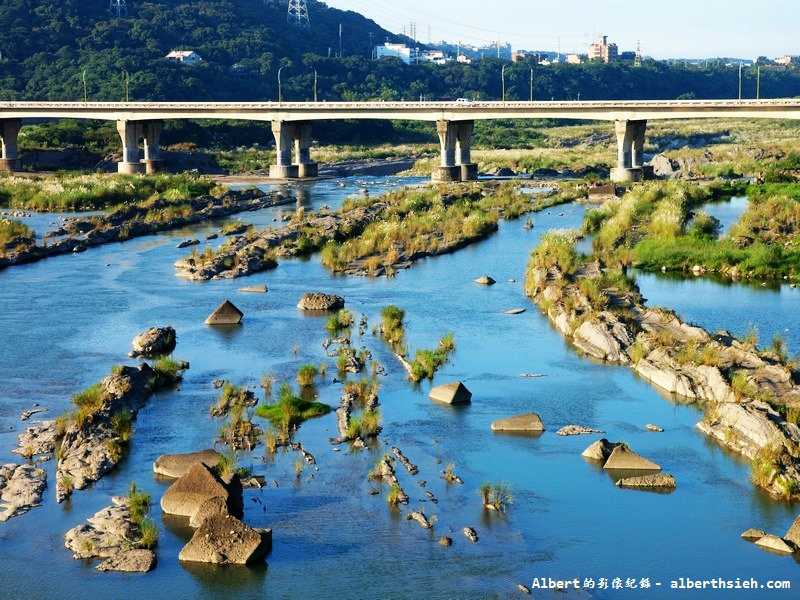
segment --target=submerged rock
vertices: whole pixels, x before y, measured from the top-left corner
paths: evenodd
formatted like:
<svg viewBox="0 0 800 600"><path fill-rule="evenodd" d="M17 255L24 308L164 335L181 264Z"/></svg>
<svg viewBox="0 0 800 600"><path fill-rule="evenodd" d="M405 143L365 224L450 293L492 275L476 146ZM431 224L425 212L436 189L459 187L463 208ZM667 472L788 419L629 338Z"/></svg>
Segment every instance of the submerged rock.
<svg viewBox="0 0 800 600"><path fill-rule="evenodd" d="M564 436L582 435L586 434L601 433L606 433L602 430L594 429L579 425L572 424L561 428L556 432L557 435Z"/></svg>
<svg viewBox="0 0 800 600"><path fill-rule="evenodd" d="M153 551L145 549L129 549L120 552L114 556L107 559L95 568L99 571L134 572L142 573L151 571L156 567L157 561L156 555Z"/></svg>
<svg viewBox="0 0 800 600"><path fill-rule="evenodd" d="M268 289L265 283L260 285L255 285L238 288L237 292L250 293L267 293Z"/></svg>

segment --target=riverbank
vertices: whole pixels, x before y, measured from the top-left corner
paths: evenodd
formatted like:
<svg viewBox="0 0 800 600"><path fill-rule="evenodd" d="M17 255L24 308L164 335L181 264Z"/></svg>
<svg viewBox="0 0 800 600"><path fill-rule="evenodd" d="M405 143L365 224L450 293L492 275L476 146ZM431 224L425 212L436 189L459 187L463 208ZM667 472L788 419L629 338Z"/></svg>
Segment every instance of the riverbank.
<svg viewBox="0 0 800 600"><path fill-rule="evenodd" d="M697 403L706 415L697 428L731 450L752 460L752 482L776 497L795 500L800 496L800 388L797 384L800 374L774 352L759 351L751 344L740 342L725 332L709 333L701 328L687 325L669 311L647 308L633 281L618 270L609 269L600 261L580 260L568 235L547 235L532 255L526 279L526 292L559 331L584 354L606 362L627 365L648 381L667 392Z"/></svg>

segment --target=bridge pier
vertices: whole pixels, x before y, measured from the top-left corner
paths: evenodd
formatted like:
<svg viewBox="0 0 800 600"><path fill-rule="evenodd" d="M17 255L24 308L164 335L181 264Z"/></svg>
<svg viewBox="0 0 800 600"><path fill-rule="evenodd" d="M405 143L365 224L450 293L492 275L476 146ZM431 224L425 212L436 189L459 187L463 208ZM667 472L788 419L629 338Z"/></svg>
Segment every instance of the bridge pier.
<svg viewBox="0 0 800 600"><path fill-rule="evenodd" d="M312 162L310 154L312 121L298 121L294 122L280 121L272 121L272 130L276 145L276 165L270 165L270 178L284 179L289 178L310 178L318 176L318 163ZM293 149L295 160L292 162Z"/></svg>
<svg viewBox="0 0 800 600"><path fill-rule="evenodd" d="M615 120L615 132L617 137L618 153L617 167L611 169L610 177L613 182L641 181L644 177L643 152L647 120Z"/></svg>
<svg viewBox="0 0 800 600"><path fill-rule="evenodd" d="M163 120L152 120L134 121L118 120L117 125L117 130L122 141L122 159L118 164L118 172L127 174L144 173L153 173L164 169L164 162L160 157L160 136L163 126ZM144 139L144 159L140 161L139 144L140 139Z"/></svg>
<svg viewBox="0 0 800 600"><path fill-rule="evenodd" d="M433 169L432 176L433 181L449 182L458 181L477 180L477 164L471 162L470 140L474 127L474 121L455 121L439 120L437 124L437 131L440 141L440 166Z"/></svg>
<svg viewBox="0 0 800 600"><path fill-rule="evenodd" d="M0 160L0 171L7 171L11 172L20 170L20 160L18 156L18 149L17 145L18 135L21 128L21 118L8 118L6 119L0 119L0 137L2 140L2 154Z"/></svg>

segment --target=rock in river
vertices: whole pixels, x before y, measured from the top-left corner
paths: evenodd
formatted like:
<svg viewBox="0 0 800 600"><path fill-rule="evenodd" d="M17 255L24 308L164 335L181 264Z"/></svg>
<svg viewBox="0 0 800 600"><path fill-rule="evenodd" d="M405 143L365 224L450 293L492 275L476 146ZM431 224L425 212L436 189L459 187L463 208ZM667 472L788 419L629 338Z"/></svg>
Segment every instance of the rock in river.
<svg viewBox="0 0 800 600"><path fill-rule="evenodd" d="M241 515L241 485L239 485L238 498L235 489L218 477L204 463L194 463L181 478L176 481L166 490L161 499L161 508L165 513L189 517L193 517L207 500L217 497L223 498L231 513Z"/></svg>
<svg viewBox="0 0 800 600"><path fill-rule="evenodd" d="M156 355L170 354L175 349L176 343L176 333L173 327L167 326L162 328L156 327L151 327L145 331L137 335L132 341L133 350L128 355L134 357L140 356L149 357Z"/></svg>
<svg viewBox="0 0 800 600"><path fill-rule="evenodd" d="M647 470L653 470L658 471L662 468L655 463L639 455L631 450L623 444L615 447L605 464L603 469Z"/></svg>
<svg viewBox="0 0 800 600"><path fill-rule="evenodd" d="M659 489L663 490L674 489L676 486L675 478L671 475L666 473L655 474L633 477L629 477L618 480L615 484L619 487L628 488L651 489Z"/></svg>
<svg viewBox="0 0 800 600"><path fill-rule="evenodd" d="M155 474L170 478L177 479L183 476L188 471L190 467L197 463L203 463L209 467L213 467L218 464L222 455L214 449L206 449L201 451L181 454L167 454L159 456L153 464L153 469Z"/></svg>
<svg viewBox="0 0 800 600"><path fill-rule="evenodd" d="M540 432L545 431L545 427L537 413L532 412L503 419L493 421L490 428L494 431L523 432Z"/></svg>
<svg viewBox="0 0 800 600"><path fill-rule="evenodd" d="M437 386L431 389L429 393L429 398L433 400L450 404L465 403L471 402L472 393L460 382L453 382Z"/></svg>
<svg viewBox="0 0 800 600"><path fill-rule="evenodd" d="M216 515L205 520L179 554L179 561L200 562L218 564L246 564L262 560L271 549L272 543L272 531L268 529L253 529L231 515Z"/></svg>
<svg viewBox="0 0 800 600"><path fill-rule="evenodd" d="M240 324L244 313L228 300L226 300L221 303L205 321L205 324L210 325Z"/></svg>
<svg viewBox="0 0 800 600"><path fill-rule="evenodd" d="M317 293L305 293L296 307L302 310L315 310L324 311L344 308L345 304L344 298L333 294Z"/></svg>

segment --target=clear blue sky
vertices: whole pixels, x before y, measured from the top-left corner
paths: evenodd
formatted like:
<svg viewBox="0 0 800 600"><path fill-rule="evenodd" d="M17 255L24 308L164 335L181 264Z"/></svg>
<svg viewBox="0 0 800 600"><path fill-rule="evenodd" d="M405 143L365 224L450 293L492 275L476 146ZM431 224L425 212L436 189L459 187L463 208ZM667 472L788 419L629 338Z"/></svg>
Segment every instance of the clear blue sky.
<svg viewBox="0 0 800 600"><path fill-rule="evenodd" d="M694 58L732 57L753 59L762 55L769 58L800 54L800 2L796 0L762 0L756 3L737 0L494 0L324 0L329 7L359 12L389 31L410 34L412 22L416 28L416 39L422 42L445 40L473 45L485 45L498 40L511 43L513 49L557 50L560 42L561 52L585 53L594 35L604 34L623 51L634 51L639 40L643 55L659 59L684 57ZM310 19L313 27L313 5L310 6Z"/></svg>

